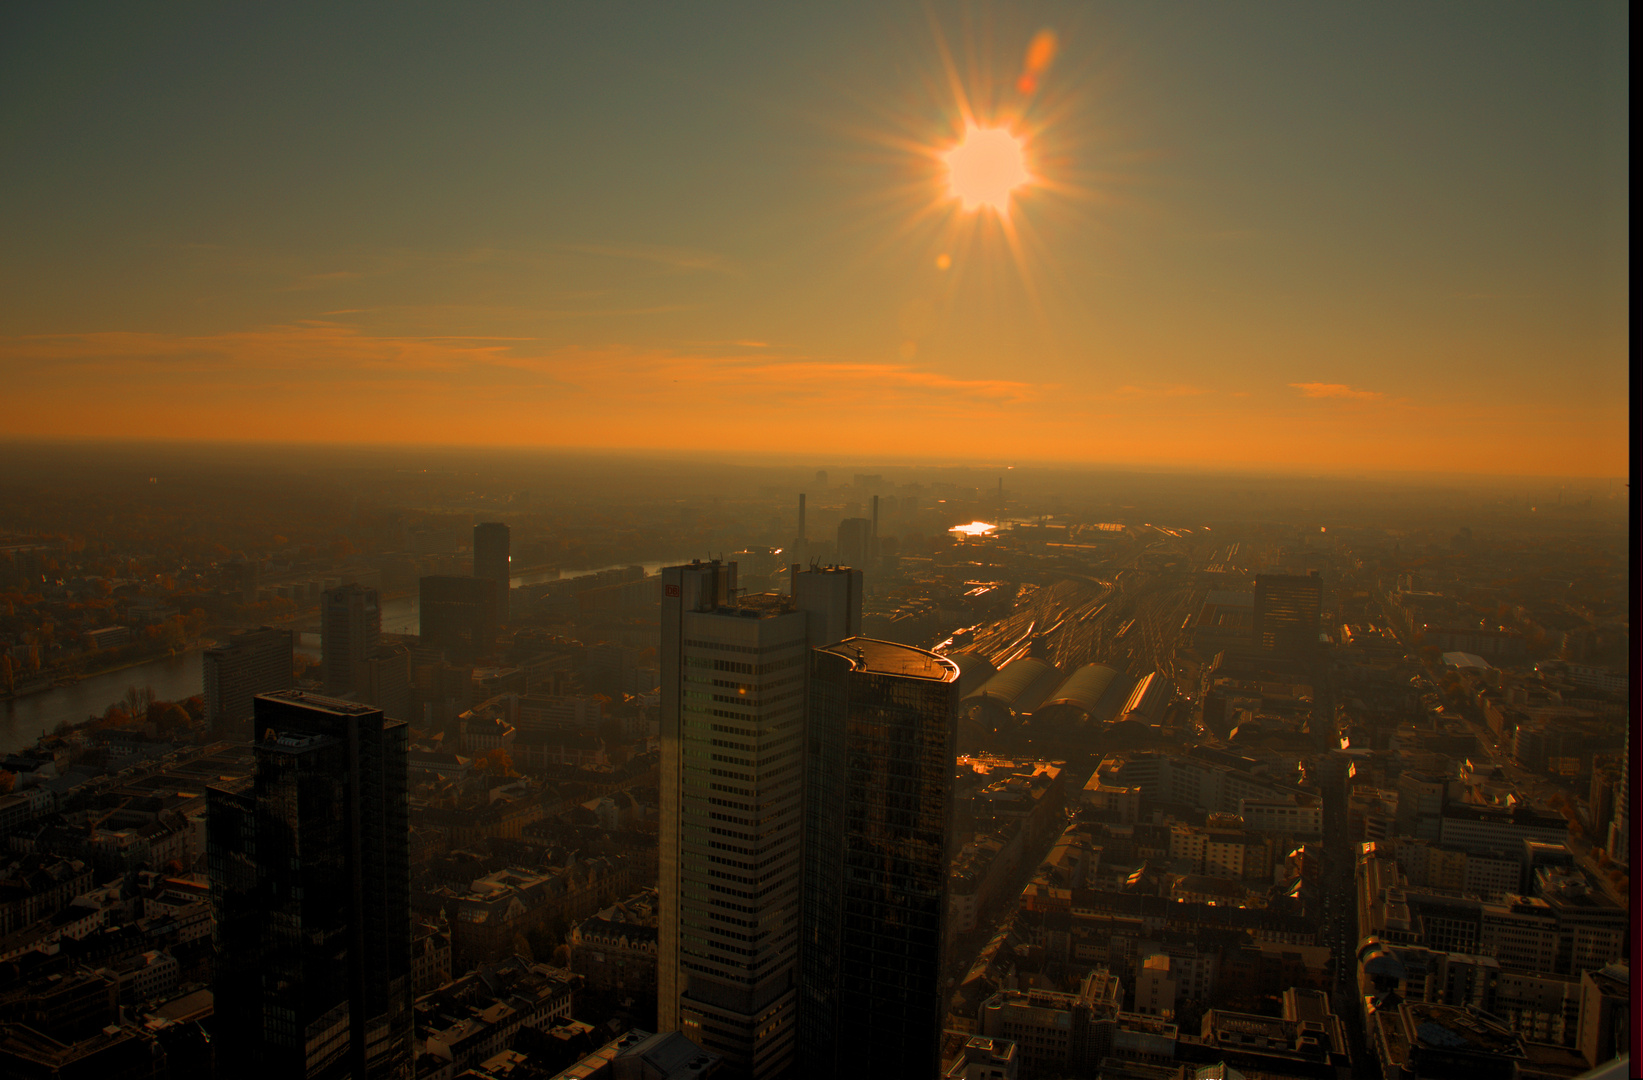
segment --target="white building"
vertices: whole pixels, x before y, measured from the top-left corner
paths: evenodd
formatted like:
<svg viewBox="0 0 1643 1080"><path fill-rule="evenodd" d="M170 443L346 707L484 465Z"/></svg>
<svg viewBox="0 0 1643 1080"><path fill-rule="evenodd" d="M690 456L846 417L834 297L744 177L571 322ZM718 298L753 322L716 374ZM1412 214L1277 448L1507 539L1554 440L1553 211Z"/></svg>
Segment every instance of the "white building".
<svg viewBox="0 0 1643 1080"><path fill-rule="evenodd" d="M1238 805L1238 814L1243 818L1246 828L1253 831L1278 833L1301 837L1321 837L1323 833L1323 814L1321 800L1305 797L1291 797L1287 799L1240 799Z"/></svg>

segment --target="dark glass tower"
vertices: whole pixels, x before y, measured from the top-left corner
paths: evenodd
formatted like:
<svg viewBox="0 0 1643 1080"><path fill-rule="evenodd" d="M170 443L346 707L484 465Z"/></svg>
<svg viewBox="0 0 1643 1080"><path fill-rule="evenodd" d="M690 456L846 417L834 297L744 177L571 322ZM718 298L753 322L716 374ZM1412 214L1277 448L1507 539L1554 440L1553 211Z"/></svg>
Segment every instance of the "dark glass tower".
<svg viewBox="0 0 1643 1080"><path fill-rule="evenodd" d="M495 620L498 625L507 625L509 621L510 555L511 532L507 524L492 522L475 525L473 537L473 577L486 579L495 583L496 611Z"/></svg>
<svg viewBox="0 0 1643 1080"><path fill-rule="evenodd" d="M813 651L808 696L799 1060L806 1077L921 1077L938 1075L942 1004L940 978L952 813L952 778L959 671L951 661L914 647L857 637Z"/></svg>
<svg viewBox="0 0 1643 1080"><path fill-rule="evenodd" d="M218 1059L228 1073L260 1077L352 1078L408 1078L412 1067L412 1023L406 725L371 707L292 690L256 697L254 723L255 780L209 793L208 852L220 961L215 985Z"/></svg>

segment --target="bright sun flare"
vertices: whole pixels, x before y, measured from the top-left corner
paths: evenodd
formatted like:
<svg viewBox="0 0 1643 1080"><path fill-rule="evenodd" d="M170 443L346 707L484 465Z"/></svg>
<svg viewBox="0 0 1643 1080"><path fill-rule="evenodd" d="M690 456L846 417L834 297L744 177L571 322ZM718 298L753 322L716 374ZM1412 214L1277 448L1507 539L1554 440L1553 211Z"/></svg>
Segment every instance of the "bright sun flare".
<svg viewBox="0 0 1643 1080"><path fill-rule="evenodd" d="M960 198L966 211L985 205L1002 214L1007 214L1011 192L1032 179L1026 169L1022 141L1004 128L985 129L970 126L961 142L945 155L953 193Z"/></svg>

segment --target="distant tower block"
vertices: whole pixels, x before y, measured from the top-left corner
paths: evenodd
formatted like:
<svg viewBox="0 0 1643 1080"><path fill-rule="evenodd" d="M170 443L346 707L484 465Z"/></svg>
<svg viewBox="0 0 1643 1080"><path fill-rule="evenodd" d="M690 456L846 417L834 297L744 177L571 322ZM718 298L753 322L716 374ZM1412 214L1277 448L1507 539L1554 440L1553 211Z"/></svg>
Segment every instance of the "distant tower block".
<svg viewBox="0 0 1643 1080"><path fill-rule="evenodd" d="M233 634L227 640L207 649L203 655L202 668L206 717L211 723L224 727L232 725L237 733L242 724L247 734L253 713L253 700L257 694L289 689L295 685L293 633L290 629L263 627Z"/></svg>
<svg viewBox="0 0 1643 1080"><path fill-rule="evenodd" d="M380 604L377 589L350 583L324 592L321 607L321 632L322 674L326 693L335 696L354 691L358 665L378 647L380 634Z"/></svg>
<svg viewBox="0 0 1643 1080"><path fill-rule="evenodd" d="M511 574L511 531L506 524L493 522L475 525L473 536L473 576L494 581L496 593L496 609L495 620L498 626L509 623L509 593Z"/></svg>
<svg viewBox="0 0 1643 1080"><path fill-rule="evenodd" d="M872 498L870 555L876 560L879 548L879 515L880 497L876 493Z"/></svg>
<svg viewBox="0 0 1643 1080"><path fill-rule="evenodd" d="M869 554L871 542L871 522L864 518L847 518L840 522L837 533L837 561L840 566L864 567L870 563Z"/></svg>
<svg viewBox="0 0 1643 1080"><path fill-rule="evenodd" d="M792 559L803 561L808 557L807 520L806 511L806 496L803 492L799 496L797 533L793 540L789 554Z"/></svg>
<svg viewBox="0 0 1643 1080"><path fill-rule="evenodd" d="M1260 574L1256 576L1254 592L1254 624L1255 644L1264 649L1290 652L1300 655L1309 655L1317 649L1323 585L1317 572L1305 575Z"/></svg>

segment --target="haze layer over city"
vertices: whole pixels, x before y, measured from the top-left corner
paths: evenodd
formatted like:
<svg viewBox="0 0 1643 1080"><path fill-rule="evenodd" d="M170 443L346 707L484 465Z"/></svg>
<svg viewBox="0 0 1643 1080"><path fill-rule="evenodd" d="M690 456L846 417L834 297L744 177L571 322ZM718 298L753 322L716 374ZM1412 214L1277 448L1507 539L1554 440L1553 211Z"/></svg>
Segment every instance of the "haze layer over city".
<svg viewBox="0 0 1643 1080"><path fill-rule="evenodd" d="M1634 501L1629 484L1627 30L1625 5L978 5L765 7L13 8L0 17L0 191L16 212L0 252L0 368L10 404L0 475L0 1075L485 1080L872 1077L1163 1080L1626 1076L1630 1070Z"/></svg>

